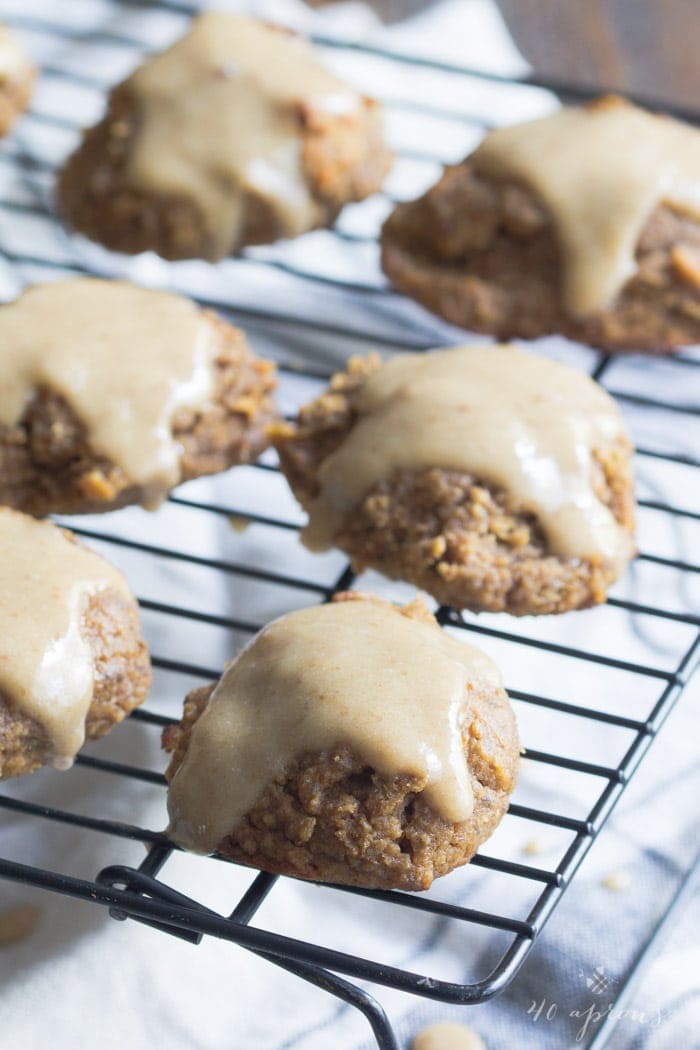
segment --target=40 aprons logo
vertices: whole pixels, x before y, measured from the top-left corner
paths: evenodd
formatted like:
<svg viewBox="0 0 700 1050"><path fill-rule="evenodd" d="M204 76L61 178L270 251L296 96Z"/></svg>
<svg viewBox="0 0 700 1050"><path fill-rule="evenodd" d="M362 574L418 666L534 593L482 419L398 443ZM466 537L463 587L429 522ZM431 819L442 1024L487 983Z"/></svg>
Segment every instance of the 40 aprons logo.
<svg viewBox="0 0 700 1050"><path fill-rule="evenodd" d="M578 975L584 980L586 987L593 998L583 1007L569 1009L564 1015L581 1022L574 1039L578 1043L582 1042L595 1026L609 1017L619 1020L626 1020L652 1028L658 1028L662 1020L661 1010L645 1011L616 1007L613 1001L604 1001L603 997L614 989L617 979L606 973L604 965L598 965L588 977L581 970ZM559 1004L545 997L540 1000L532 1000L527 1012L533 1022L553 1022L557 1016L561 1016Z"/></svg>

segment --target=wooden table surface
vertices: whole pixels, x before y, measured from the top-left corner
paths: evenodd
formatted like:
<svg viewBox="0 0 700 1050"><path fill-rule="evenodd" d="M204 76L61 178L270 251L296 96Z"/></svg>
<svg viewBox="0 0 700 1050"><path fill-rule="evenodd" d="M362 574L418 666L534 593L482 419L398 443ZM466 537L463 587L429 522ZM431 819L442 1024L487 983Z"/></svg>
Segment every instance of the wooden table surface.
<svg viewBox="0 0 700 1050"><path fill-rule="evenodd" d="M638 93L700 111L700 0L496 0L518 47L537 72L583 85Z"/></svg>

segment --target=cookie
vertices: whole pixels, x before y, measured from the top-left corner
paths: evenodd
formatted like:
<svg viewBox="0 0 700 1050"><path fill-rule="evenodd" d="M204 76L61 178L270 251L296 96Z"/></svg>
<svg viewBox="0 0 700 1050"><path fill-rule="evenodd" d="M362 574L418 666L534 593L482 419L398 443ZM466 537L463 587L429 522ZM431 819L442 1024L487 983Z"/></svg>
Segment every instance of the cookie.
<svg viewBox="0 0 700 1050"><path fill-rule="evenodd" d="M18 776L47 765L67 769L85 741L102 737L145 700L150 687L151 671L147 648L141 634L137 604L123 576L98 555L74 540L71 534L47 522L40 522L7 508L0 508L0 691L0 779Z"/></svg>
<svg viewBox="0 0 700 1050"><path fill-rule="evenodd" d="M700 131L669 118L655 116L616 98L604 98L580 109L566 109L544 119L493 131L464 163L447 168L438 183L417 201L398 205L382 230L382 266L397 288L456 325L505 339L519 337L528 340L556 332L610 352L629 351L666 352L700 339Z"/></svg>
<svg viewBox="0 0 700 1050"><path fill-rule="evenodd" d="M630 443L619 410L607 393L584 374L540 356L505 347L469 347L401 355L382 365L377 357L352 360L346 370L334 376L328 390L300 411L295 421L275 426L272 435L285 476L310 519L301 539L314 550L335 546L349 553L358 572L367 567L422 588L441 603L460 609L503 611L518 615L552 613L583 608L604 600L609 584L619 576L634 552L634 501Z"/></svg>
<svg viewBox="0 0 700 1050"><path fill-rule="evenodd" d="M164 730L164 747L173 753L168 771L170 836L183 847L299 878L376 888L428 889L433 879L468 861L502 818L515 783L519 746L514 717L497 669L482 652L444 633L419 600L402 609L356 593L337 596L333 603L290 613L266 627L226 670L219 684L194 691L186 698L183 721Z"/></svg>
<svg viewBox="0 0 700 1050"><path fill-rule="evenodd" d="M59 205L69 225L114 250L130 253L152 250L169 259L198 257L215 261L246 246L294 236L331 223L346 202L361 200L379 188L391 161L383 142L379 106L326 71L306 42L285 30L233 14L211 12L197 17L188 33L164 53L149 59L111 93L106 117L87 134L62 171L59 183Z"/></svg>
<svg viewBox="0 0 700 1050"><path fill-rule="evenodd" d="M77 278L29 288L14 302L0 307L0 503L35 514L100 512L135 503L154 508L180 482L254 460L266 445L265 425L273 416L274 365L253 357L241 332L185 298L116 281Z"/></svg>

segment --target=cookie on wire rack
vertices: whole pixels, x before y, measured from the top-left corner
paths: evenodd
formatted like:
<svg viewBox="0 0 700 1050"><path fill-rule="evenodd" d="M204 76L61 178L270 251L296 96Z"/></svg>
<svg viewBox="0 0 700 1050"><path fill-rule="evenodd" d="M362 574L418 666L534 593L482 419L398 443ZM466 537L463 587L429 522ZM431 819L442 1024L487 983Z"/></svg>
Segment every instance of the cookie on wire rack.
<svg viewBox="0 0 700 1050"><path fill-rule="evenodd" d="M463 163L446 168L439 182L416 201L399 204L384 225L381 238L383 268L396 287L457 326L502 338L534 338L555 332L608 351L665 352L700 341L700 130L669 118L653 115L617 98L605 97L579 109L566 109L543 119L492 131Z"/></svg>
<svg viewBox="0 0 700 1050"><path fill-rule="evenodd" d="M68 224L110 248L130 254L150 250L170 259L198 257L215 261L246 246L292 237L332 222L344 204L362 199L378 190L391 162L383 141L380 107L326 71L307 42L288 31L234 14L210 12L197 17L188 33L168 50L148 60L110 94L107 116L87 134L60 174L59 203Z"/></svg>
<svg viewBox="0 0 700 1050"><path fill-rule="evenodd" d="M327 391L300 410L295 420L273 426L273 440L292 490L310 517L301 539L314 551L336 546L350 555L358 572L370 567L389 577L410 582L452 608L523 614L559 613L603 602L609 585L621 575L634 552L635 507L630 442L620 412L611 397L589 377L562 364L506 346L468 347L399 355L382 365L377 356L354 360L332 379Z"/></svg>
<svg viewBox="0 0 700 1050"><path fill-rule="evenodd" d="M0 769L0 779L20 776L47 765L66 770L85 741L102 737L146 699L152 680L148 651L141 634L138 606L123 576L104 559L77 541L70 532L6 508L0 508Z"/></svg>
<svg viewBox="0 0 700 1050"><path fill-rule="evenodd" d="M302 878L374 888L427 889L434 879L467 862L504 816L515 781L520 747L514 716L496 667L483 652L444 632L419 599L402 609L370 596L346 592L327 604L288 614L262 630L227 669L218 684L193 691L186 699L182 721L163 730L163 742L172 757L168 771L170 836L187 850L218 854L265 870Z"/></svg>
<svg viewBox="0 0 700 1050"><path fill-rule="evenodd" d="M96 513L134 504L155 508L173 487L183 481L253 461L266 445L265 426L276 414L271 396L275 386L275 366L253 356L241 331L186 298L117 281L79 278L30 287L14 302L0 306L0 503L40 516L52 513Z"/></svg>

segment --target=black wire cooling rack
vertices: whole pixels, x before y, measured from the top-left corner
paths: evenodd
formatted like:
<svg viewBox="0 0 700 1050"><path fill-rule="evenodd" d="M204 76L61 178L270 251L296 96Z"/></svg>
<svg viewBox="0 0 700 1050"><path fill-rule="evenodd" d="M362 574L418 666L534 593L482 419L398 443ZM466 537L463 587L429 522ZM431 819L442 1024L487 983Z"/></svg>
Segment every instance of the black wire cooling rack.
<svg viewBox="0 0 700 1050"><path fill-rule="evenodd" d="M698 659L700 623L687 592L699 568L685 552L696 548L686 530L699 528L700 512L669 501L668 492L698 493L692 432L685 445L677 441L700 411L692 398L700 373L700 359L690 352L658 361L621 359L572 348L569 352L621 401L636 435L647 435L638 448L639 471L648 477L640 504L643 535L671 534L671 545L643 546L630 585L596 611L578 614L588 633L571 632L571 617L530 621L462 615L443 607L436 612L445 629L479 635L498 652L525 734L524 766L533 772L583 779L593 787L585 811L561 812L541 800L557 793L518 791L505 821L520 822L525 830L554 829L563 837L559 860L539 868L488 846L461 872L440 881L429 895L332 887L325 907L342 906L342 895L352 894L382 903L387 919L395 908L440 917L466 935L480 928L494 938L489 965L463 984L253 925L258 910L280 880L266 873L257 874L226 916L177 891L169 882L169 863L177 851L161 832L22 799L20 791L0 794L0 808L39 822L69 825L113 841L118 861L120 840L137 840L148 847L140 866L115 863L88 879L28 865L8 857L0 860L0 876L106 906L116 919L132 918L195 944L207 935L236 943L362 1010L383 1050L398 1046L382 1007L356 980L388 986L447 1003L477 1004L499 993L515 975L680 695ZM423 348L457 337L385 287L374 260L351 274L336 262L374 245L378 223L396 193L363 204L347 210L336 228L320 235L333 252L333 273L314 271L315 251L290 256L274 247L208 269L202 264L171 267L172 284L249 328L253 339L271 339L281 356L281 393L291 412L315 382L317 389L330 370L300 365L298 347ZM152 43L146 18L154 11L175 18L192 11L185 4L114 4L114 16L129 15L127 32L122 21L78 29L53 9L51 17L5 15L32 43L52 40L62 44L42 66L42 90L16 134L0 147L0 164L8 175L0 200L0 213L13 222L0 228L3 264L17 285L56 273L121 272L122 261L69 236L54 219L50 191L57 164L75 139L83 101L95 116L113 67L100 61L106 51L122 75ZM161 637L179 638L196 628L225 628L242 641L264 625L250 616L255 588L280 588L289 606L329 600L335 592L361 584L348 564L336 563L329 578L286 571L275 552L287 548L299 525L294 513L279 513L283 483L271 456L246 471L261 505L236 503L236 472L224 479L213 498L190 497L192 486L171 497L164 511L191 516L176 542L161 542L151 527L122 529L123 515L70 525L118 559L129 556L129 575L138 586L143 565L191 566L246 588L239 615L220 615L191 606L194 591L183 586L177 601L140 600L145 613L159 618ZM320 36L316 41L329 55L371 63L380 83L413 85L391 97L379 90L394 122L398 170L410 179L421 164L426 185L442 160L458 159L468 146L456 133L451 153L426 149L425 124L478 137L491 123L495 97L482 90L556 91L561 97L587 97L572 86L505 76ZM171 698L170 716L145 707L130 716L147 733L157 733L178 715L183 695L194 680L215 680L221 668L183 659L176 643L173 654L154 655L155 673L164 675ZM223 558L189 548L195 518L260 530L262 556L257 567L235 530L228 528ZM461 904L450 880L486 870L501 880L500 909ZM165 787L163 772L85 753L76 763L105 775ZM279 292L260 304L245 292L220 294L213 273L223 269L239 282L273 272ZM468 82L475 89L465 105L452 89L439 92L437 101L420 94L420 72L442 75L451 89ZM587 743L550 750L549 720L564 719ZM618 748L609 762L590 741L598 730ZM665 640L645 649L653 658L641 661L636 642L661 629ZM570 683L592 676L596 687L582 698ZM511 653L520 657L512 666L529 669L523 680L509 680ZM547 682L566 683L566 695L548 695ZM645 369L653 371L651 391L639 381ZM408 117L417 130L412 140L402 130Z"/></svg>

